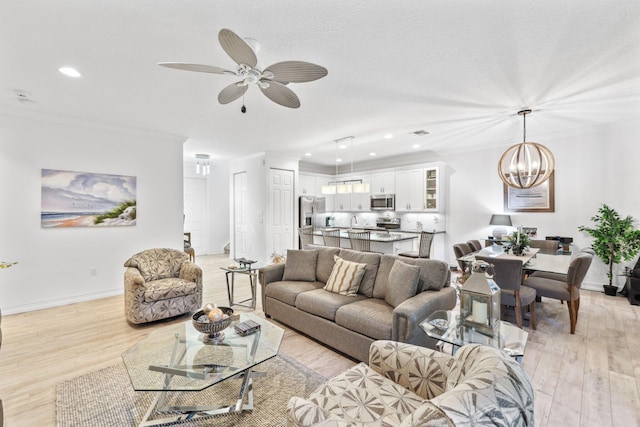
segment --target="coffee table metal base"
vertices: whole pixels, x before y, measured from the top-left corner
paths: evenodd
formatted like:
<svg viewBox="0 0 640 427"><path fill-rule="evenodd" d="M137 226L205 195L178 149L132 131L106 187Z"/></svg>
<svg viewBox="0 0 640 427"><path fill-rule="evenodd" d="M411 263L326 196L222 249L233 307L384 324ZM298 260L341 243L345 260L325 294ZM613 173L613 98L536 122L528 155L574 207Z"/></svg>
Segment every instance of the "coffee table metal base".
<svg viewBox="0 0 640 427"><path fill-rule="evenodd" d="M165 405L165 400L167 391L162 391L158 392L138 427L155 426L184 421L223 415L253 410L253 389L252 384L254 378L264 377L267 373L254 371L250 369L244 372L241 372L227 380L243 378L237 400L234 404L226 406L222 405L198 406L171 406ZM149 419L158 414L170 414L172 415L164 418Z"/></svg>

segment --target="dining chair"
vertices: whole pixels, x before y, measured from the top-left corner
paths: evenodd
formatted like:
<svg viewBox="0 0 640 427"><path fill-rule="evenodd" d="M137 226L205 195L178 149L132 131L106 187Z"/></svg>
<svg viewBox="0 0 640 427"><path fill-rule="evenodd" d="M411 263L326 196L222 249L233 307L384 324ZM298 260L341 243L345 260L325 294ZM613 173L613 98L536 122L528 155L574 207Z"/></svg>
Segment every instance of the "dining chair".
<svg viewBox="0 0 640 427"><path fill-rule="evenodd" d="M530 239L530 248L538 248L541 250L537 253L545 254L556 255L559 247L559 240L540 240Z"/></svg>
<svg viewBox="0 0 640 427"><path fill-rule="evenodd" d="M472 251L472 252L476 252L481 250L482 248L482 246L479 240L469 240L465 243L467 243Z"/></svg>
<svg viewBox="0 0 640 427"><path fill-rule="evenodd" d="M576 255L571 262L565 278L563 275L558 275L559 279L564 278L564 280L559 280L535 272L530 275L524 282L523 285L535 289L538 296L567 301L570 319L570 333L575 335L575 330L578 318L578 314L580 302L580 289L585 276L591 264L593 257L590 253L582 252Z"/></svg>
<svg viewBox="0 0 640 427"><path fill-rule="evenodd" d="M467 243L459 243L453 245L453 249L456 259L464 256L472 252L473 252ZM462 272L465 272L467 270L467 266L464 261L458 260L458 264Z"/></svg>
<svg viewBox="0 0 640 427"><path fill-rule="evenodd" d="M501 305L503 309L507 306L514 307L515 317L517 326L522 329L523 319L523 308L528 306L530 317L530 325L532 329L536 329L535 303L536 295L536 290L530 287L522 285L523 271L523 264L521 260L496 257L487 257L476 255L476 260L482 260L492 265L494 273L493 280L497 283L501 290Z"/></svg>
<svg viewBox="0 0 640 427"><path fill-rule="evenodd" d="M410 251L399 253L399 256L403 256L413 258L430 258L430 253L433 240L435 233L434 231L421 231L420 236L419 248L418 251Z"/></svg>
<svg viewBox="0 0 640 427"><path fill-rule="evenodd" d="M325 246L336 247L341 247L340 238L340 229L330 229L324 228L326 229L321 229L321 232Z"/></svg>
<svg viewBox="0 0 640 427"><path fill-rule="evenodd" d="M348 230L348 236L350 241L351 249L364 252L370 252L371 235L370 231L360 231Z"/></svg>
<svg viewBox="0 0 640 427"><path fill-rule="evenodd" d="M298 228L301 247L302 248L303 248L307 245L313 244L313 227L300 227Z"/></svg>

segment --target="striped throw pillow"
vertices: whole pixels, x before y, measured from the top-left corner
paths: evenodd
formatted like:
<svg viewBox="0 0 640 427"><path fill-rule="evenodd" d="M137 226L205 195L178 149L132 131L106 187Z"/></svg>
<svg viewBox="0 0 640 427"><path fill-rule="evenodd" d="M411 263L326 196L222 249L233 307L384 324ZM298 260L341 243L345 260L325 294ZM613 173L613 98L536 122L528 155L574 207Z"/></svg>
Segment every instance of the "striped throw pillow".
<svg viewBox="0 0 640 427"><path fill-rule="evenodd" d="M366 264L347 261L335 255L334 256L335 263L330 276L326 283L324 289L328 291L348 296L355 296L359 288L361 282L364 275Z"/></svg>

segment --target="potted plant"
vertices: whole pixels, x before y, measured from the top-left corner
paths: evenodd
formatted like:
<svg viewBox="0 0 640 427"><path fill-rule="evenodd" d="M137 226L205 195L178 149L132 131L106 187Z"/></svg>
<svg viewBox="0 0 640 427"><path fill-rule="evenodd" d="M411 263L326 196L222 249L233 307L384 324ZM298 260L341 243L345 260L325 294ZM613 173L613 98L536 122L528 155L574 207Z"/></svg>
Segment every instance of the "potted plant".
<svg viewBox="0 0 640 427"><path fill-rule="evenodd" d="M529 246L530 244L530 240L529 236L525 233L519 231L515 231L507 237L509 242L504 245L504 251L507 252L510 250L512 251L514 255L522 255Z"/></svg>
<svg viewBox="0 0 640 427"><path fill-rule="evenodd" d="M640 230L636 230L633 225L634 220L630 215L622 219L617 211L604 204L591 219L595 224L594 228L582 226L578 227L578 230L589 234L594 240L591 246L595 253L603 262L609 266L608 273L608 285L603 285L606 295L615 295L617 291L617 286L612 285L613 275L613 265L632 259L640 250Z"/></svg>

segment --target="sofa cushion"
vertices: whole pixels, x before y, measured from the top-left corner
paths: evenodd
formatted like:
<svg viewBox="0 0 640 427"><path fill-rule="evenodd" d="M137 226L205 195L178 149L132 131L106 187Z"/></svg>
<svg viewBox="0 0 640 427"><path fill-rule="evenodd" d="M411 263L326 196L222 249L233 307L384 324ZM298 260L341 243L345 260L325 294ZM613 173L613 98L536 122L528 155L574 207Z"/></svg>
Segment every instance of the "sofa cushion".
<svg viewBox="0 0 640 427"><path fill-rule="evenodd" d="M358 425L385 426L398 425L421 405L423 401L421 397L376 372L364 363L361 363L333 378L313 392L308 399L330 413L339 416L344 424L326 424L329 425Z"/></svg>
<svg viewBox="0 0 640 427"><path fill-rule="evenodd" d="M275 299L291 306L295 306L296 300L299 294L324 287L324 283L318 282L286 281L271 282L269 285L263 288L266 297L269 297Z"/></svg>
<svg viewBox="0 0 640 427"><path fill-rule="evenodd" d="M316 280L326 283L331 273L335 263L334 259L334 255L338 255L340 251L340 248L334 247L329 247L314 245L305 245L304 250L314 250L318 251L316 273Z"/></svg>
<svg viewBox="0 0 640 427"><path fill-rule="evenodd" d="M364 298L364 299L339 307L335 316L335 323L352 331L356 332L374 339L380 339L391 340L393 321L393 308L382 299L370 298Z"/></svg>
<svg viewBox="0 0 640 427"><path fill-rule="evenodd" d="M336 311L341 307L366 298L361 295L347 296L327 291L323 289L318 289L301 293L296 298L295 306L299 309L308 313L316 315L335 322Z"/></svg>
<svg viewBox="0 0 640 427"><path fill-rule="evenodd" d="M347 249L341 249L339 255L340 258L350 261L366 264L364 276L360 285L358 292L368 297L372 297L374 286L378 272L381 254L377 253L364 252Z"/></svg>
<svg viewBox="0 0 640 427"><path fill-rule="evenodd" d="M124 267L132 267L138 269L146 282L167 278L178 277L182 263L188 260L189 256L182 251L166 248L157 248L143 251L134 255L124 263Z"/></svg>
<svg viewBox="0 0 640 427"><path fill-rule="evenodd" d="M348 261L334 255L335 263L332 272L324 288L325 290L347 296L355 296L362 280L365 270L366 264Z"/></svg>
<svg viewBox="0 0 640 427"><path fill-rule="evenodd" d="M397 307L401 303L415 295L418 283L420 272L420 267L408 264L400 260L396 260L393 265L390 272L385 292L385 301L393 307Z"/></svg>
<svg viewBox="0 0 640 427"><path fill-rule="evenodd" d="M443 287L449 286L450 276L449 266L446 262L432 259L414 259L406 257L400 257L392 255L382 255L373 293L373 297L378 298L385 298L388 278L395 260L401 258L401 261L407 264L420 266L420 274L416 294L427 290L439 290Z"/></svg>
<svg viewBox="0 0 640 427"><path fill-rule="evenodd" d="M285 268L283 276L283 280L288 281L308 281L312 282L316 280L316 268L318 251L314 250L287 250L287 256L285 264Z"/></svg>
<svg viewBox="0 0 640 427"><path fill-rule="evenodd" d="M153 302L166 299L194 294L199 290L195 282L191 282L178 278L166 278L145 283L143 302Z"/></svg>

